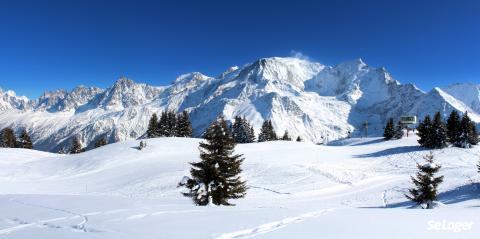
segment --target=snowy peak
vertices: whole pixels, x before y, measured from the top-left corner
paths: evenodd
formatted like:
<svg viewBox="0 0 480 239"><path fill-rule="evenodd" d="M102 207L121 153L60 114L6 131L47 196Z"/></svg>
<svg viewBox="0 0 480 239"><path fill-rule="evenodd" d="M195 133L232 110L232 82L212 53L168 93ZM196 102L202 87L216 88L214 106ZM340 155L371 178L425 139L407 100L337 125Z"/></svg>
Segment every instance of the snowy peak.
<svg viewBox="0 0 480 239"><path fill-rule="evenodd" d="M151 100L158 96L163 89L155 87L145 84L137 84L132 80L125 77L122 77L116 81L114 85L106 90L99 98L99 104L107 109L114 110L121 110L133 106L139 106L151 102Z"/></svg>
<svg viewBox="0 0 480 239"><path fill-rule="evenodd" d="M479 84L469 83L461 83L463 84L457 83L441 89L445 92L454 97L463 103L467 106L473 111L477 113L480 113L480 86Z"/></svg>
<svg viewBox="0 0 480 239"><path fill-rule="evenodd" d="M30 102L28 98L24 96L17 96L15 92L10 90L8 90L4 92L2 88L0 88L0 111L8 109L18 109L22 110L26 109L29 105Z"/></svg>

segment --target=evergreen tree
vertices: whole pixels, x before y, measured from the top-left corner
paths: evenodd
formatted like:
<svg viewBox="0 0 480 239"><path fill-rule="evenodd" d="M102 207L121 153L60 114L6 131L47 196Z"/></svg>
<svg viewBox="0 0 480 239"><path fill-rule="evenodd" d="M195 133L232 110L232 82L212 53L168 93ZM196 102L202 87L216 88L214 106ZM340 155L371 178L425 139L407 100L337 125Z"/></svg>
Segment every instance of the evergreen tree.
<svg viewBox="0 0 480 239"><path fill-rule="evenodd" d="M232 135L236 143L251 143L254 141L255 137L254 132L252 127L248 121L245 117L236 116L234 119L234 123L232 125Z"/></svg>
<svg viewBox="0 0 480 239"><path fill-rule="evenodd" d="M107 145L107 141L105 137L103 137L99 139L95 142L94 148L97 148Z"/></svg>
<svg viewBox="0 0 480 239"><path fill-rule="evenodd" d="M0 143L0 147L10 148L14 148L17 147L17 140L14 132L11 128L7 127L0 132L0 139L1 139Z"/></svg>
<svg viewBox="0 0 480 239"><path fill-rule="evenodd" d="M155 138L159 136L159 131L158 127L159 127L157 114L155 112L151 117L149 121L148 127L147 130L147 137L150 138Z"/></svg>
<svg viewBox="0 0 480 239"><path fill-rule="evenodd" d="M189 114L185 111L184 111L178 116L177 123L177 136L180 137L192 137L193 133L192 126L189 118Z"/></svg>
<svg viewBox="0 0 480 239"><path fill-rule="evenodd" d="M281 139L285 141L291 141L291 139L289 135L287 129Z"/></svg>
<svg viewBox="0 0 480 239"><path fill-rule="evenodd" d="M277 140L277 136L273 128L272 122L269 120L265 120L262 125L260 133L258 138L258 142L272 141Z"/></svg>
<svg viewBox="0 0 480 239"><path fill-rule="evenodd" d="M425 156L426 164L416 164L419 171L416 175L416 177L411 177L412 181L415 186L415 188L410 189L408 195L406 195L407 198L416 203L425 209L432 209L433 203L437 198L437 189L439 184L443 182L443 176L435 177L435 174L440 170L441 166L433 162L433 156L430 152L430 154Z"/></svg>
<svg viewBox="0 0 480 239"><path fill-rule="evenodd" d="M476 130L475 123L471 121L470 117L469 117L467 112L465 112L460 123L460 127L459 146L465 148L469 148L473 145L479 144L478 143L478 134Z"/></svg>
<svg viewBox="0 0 480 239"><path fill-rule="evenodd" d="M428 115L426 116L425 116L424 120L420 122L417 128L417 134L419 137L418 143L423 147L431 148L431 142L430 137L432 125L430 116Z"/></svg>
<svg viewBox="0 0 480 239"><path fill-rule="evenodd" d="M168 111L167 114L167 137L174 137L178 136L177 131L177 117L174 111Z"/></svg>
<svg viewBox="0 0 480 239"><path fill-rule="evenodd" d="M401 139L402 138L404 134L404 130L402 129L404 129L403 124L399 121L397 124L396 128L395 129L393 138L397 139Z"/></svg>
<svg viewBox="0 0 480 239"><path fill-rule="evenodd" d="M184 196L191 197L196 205L208 205L210 202L216 205L233 205L227 200L241 198L245 196L247 188L245 182L240 180L241 164L243 160L242 155L233 155L235 146L235 142L227 125L223 118L219 118L209 126L205 134L205 141L200 143L200 161L192 163L191 174L192 178L185 177L178 185L186 187L188 191L183 193Z"/></svg>
<svg viewBox="0 0 480 239"><path fill-rule="evenodd" d="M159 119L158 126L158 136L164 137L168 137L169 136L168 121L167 111L163 111L161 114L160 121Z"/></svg>
<svg viewBox="0 0 480 239"><path fill-rule="evenodd" d="M296 140L298 142L302 142L302 140L300 136L298 136Z"/></svg>
<svg viewBox="0 0 480 239"><path fill-rule="evenodd" d="M447 130L447 134L449 142L453 145L459 147L461 146L460 143L461 128L460 127L460 117L457 111L453 110L449 116L447 120L447 127L446 125Z"/></svg>
<svg viewBox="0 0 480 239"><path fill-rule="evenodd" d="M76 154L80 153L84 151L80 142L78 138L75 137L72 141L72 144L70 150L70 154Z"/></svg>
<svg viewBox="0 0 480 239"><path fill-rule="evenodd" d="M383 135L384 139L388 140L392 139L395 135L394 121L393 118L389 118L389 119L386 124Z"/></svg>
<svg viewBox="0 0 480 239"><path fill-rule="evenodd" d="M33 145L31 140L26 129L23 129L23 130L19 138L18 143L17 142L18 147L28 149L33 149Z"/></svg>
<svg viewBox="0 0 480 239"><path fill-rule="evenodd" d="M440 112L437 112L434 117L429 137L430 137L431 144L430 148L442 148L446 146L447 144L448 137L447 136L447 131L446 126L442 119Z"/></svg>

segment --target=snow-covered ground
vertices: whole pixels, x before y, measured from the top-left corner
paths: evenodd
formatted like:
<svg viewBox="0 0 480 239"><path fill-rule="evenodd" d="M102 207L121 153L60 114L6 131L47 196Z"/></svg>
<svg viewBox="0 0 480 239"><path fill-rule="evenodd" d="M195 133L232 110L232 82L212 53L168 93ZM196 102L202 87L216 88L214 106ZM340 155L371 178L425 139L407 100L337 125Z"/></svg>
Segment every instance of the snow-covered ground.
<svg viewBox="0 0 480 239"><path fill-rule="evenodd" d="M407 209L412 205L403 197L411 185L410 178L416 171L415 162L422 161L422 156L430 152L417 146L416 138L410 137L399 140L385 142L379 138L351 139L326 146L293 142L273 142L238 145L237 152L245 155L243 178L250 186L246 198L234 201L237 205L233 207L217 206L195 207L190 199L183 197L176 186L184 175L189 175L189 162L198 160L198 139L163 138L147 140L148 147L141 151L137 150L138 141L124 141L80 154L66 156L22 149L0 149L0 238L242 238L478 238L480 231L480 176L475 169L480 157L480 147L469 149L449 148L433 151L436 161L443 166L439 173L445 176L444 183L440 185L440 201L445 205L433 210Z"/></svg>

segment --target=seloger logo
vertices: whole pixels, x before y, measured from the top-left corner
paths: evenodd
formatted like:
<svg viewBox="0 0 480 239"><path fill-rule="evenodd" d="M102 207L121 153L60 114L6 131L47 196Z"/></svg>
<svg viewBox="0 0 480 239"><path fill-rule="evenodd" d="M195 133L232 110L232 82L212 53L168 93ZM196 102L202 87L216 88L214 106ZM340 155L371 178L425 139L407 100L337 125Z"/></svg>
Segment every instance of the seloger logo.
<svg viewBox="0 0 480 239"><path fill-rule="evenodd" d="M461 221L449 221L445 220L439 221L431 220L429 221L428 222L428 230L437 230L450 231L457 232L468 231L472 229L473 222Z"/></svg>

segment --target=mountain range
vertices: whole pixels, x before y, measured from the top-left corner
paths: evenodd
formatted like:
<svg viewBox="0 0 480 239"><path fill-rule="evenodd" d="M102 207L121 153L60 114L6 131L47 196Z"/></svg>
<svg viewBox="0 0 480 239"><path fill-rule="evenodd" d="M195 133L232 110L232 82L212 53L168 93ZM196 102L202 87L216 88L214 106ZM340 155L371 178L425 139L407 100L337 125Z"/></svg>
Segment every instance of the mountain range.
<svg viewBox="0 0 480 239"><path fill-rule="evenodd" d="M0 90L0 128L9 126L18 131L25 128L29 131L36 149L55 152L69 147L73 137L77 137L85 147L92 147L97 138L104 137L110 142L139 138L145 133L148 121L152 114L168 109L178 112L185 110L190 114L195 136L200 136L207 126L219 115L223 115L228 121L238 115L245 116L252 124L257 134L264 119L270 119L278 134L282 134L286 129L292 137L300 136L306 140L318 143L323 143L350 135L357 136L362 135L364 122L368 122L370 135L379 135L387 119L391 117L397 119L403 115L415 115L420 118L439 111L446 117L453 110L468 112L473 121L480 122L480 85L467 83L463 84L456 84L443 88L435 88L425 93L413 84L402 84L393 78L385 68L376 68L369 66L361 59L352 60L333 66L329 66L303 59L291 57L273 57L260 59L240 67L231 67L216 77L207 76L197 72L181 75L169 85L160 87L139 83L124 77L117 80L111 87L104 89L94 87L78 86L71 91L59 90L46 92L37 99L29 99L23 96L17 96L12 90L6 91Z"/></svg>

